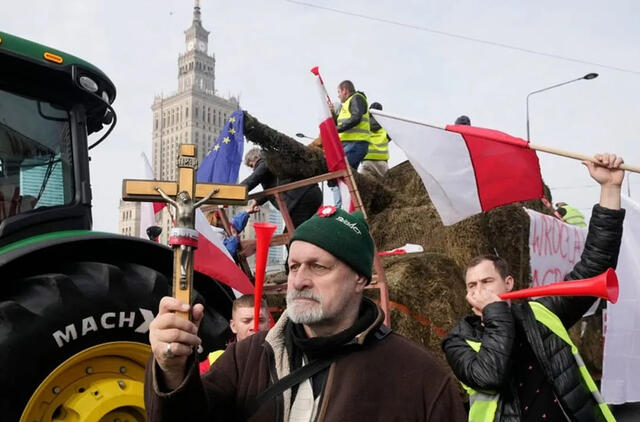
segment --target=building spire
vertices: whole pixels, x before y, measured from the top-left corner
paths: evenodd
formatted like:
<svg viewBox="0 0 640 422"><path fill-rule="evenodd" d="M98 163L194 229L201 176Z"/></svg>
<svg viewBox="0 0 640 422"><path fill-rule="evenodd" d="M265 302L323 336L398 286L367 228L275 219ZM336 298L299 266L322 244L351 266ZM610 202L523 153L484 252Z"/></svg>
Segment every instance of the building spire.
<svg viewBox="0 0 640 422"><path fill-rule="evenodd" d="M200 2L200 0L195 0L193 16L193 22L196 23L196 22L200 23L201 21Z"/></svg>

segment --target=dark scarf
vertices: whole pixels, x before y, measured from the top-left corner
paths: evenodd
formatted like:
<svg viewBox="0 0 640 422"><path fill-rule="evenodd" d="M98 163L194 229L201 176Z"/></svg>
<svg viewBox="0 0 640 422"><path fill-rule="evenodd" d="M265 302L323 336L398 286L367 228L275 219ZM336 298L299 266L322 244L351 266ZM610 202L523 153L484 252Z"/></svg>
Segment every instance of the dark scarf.
<svg viewBox="0 0 640 422"><path fill-rule="evenodd" d="M298 324L288 321L285 330L285 346L289 357L290 369L291 372L301 367L303 354L311 361L320 358L330 357L339 352L347 352L349 346L345 347L345 345L352 342L356 336L364 331L374 323L378 314L377 306L370 300L363 298L360 307L358 317L354 324L349 328L343 331L328 337L319 337L309 338L306 333L302 324ZM292 403L297 391L297 385L292 390ZM319 386L314 381L314 393Z"/></svg>

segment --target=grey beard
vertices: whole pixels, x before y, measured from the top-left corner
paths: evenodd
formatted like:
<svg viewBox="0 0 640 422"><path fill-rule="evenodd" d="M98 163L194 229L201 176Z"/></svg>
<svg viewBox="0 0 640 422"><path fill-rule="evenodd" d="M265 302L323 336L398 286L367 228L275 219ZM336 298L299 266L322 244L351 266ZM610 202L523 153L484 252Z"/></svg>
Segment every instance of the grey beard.
<svg viewBox="0 0 640 422"><path fill-rule="evenodd" d="M287 315L292 322L302 324L309 325L317 323L324 319L324 314L322 308L321 298L314 295L310 290L289 290L286 297L287 307ZM309 298L317 301L317 305L312 307L311 309L297 310L297 304L293 301L297 298Z"/></svg>

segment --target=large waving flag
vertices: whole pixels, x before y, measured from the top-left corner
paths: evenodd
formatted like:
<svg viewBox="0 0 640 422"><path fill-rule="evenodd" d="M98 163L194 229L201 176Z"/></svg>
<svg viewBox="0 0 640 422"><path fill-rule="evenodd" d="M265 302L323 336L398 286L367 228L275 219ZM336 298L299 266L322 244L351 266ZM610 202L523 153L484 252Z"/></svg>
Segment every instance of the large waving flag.
<svg viewBox="0 0 640 422"><path fill-rule="evenodd" d="M528 142L495 130L463 125L440 127L372 110L380 124L386 129L395 142L405 153L423 181L431 200L438 212L444 225L451 225L472 215L511 203L543 197L543 187L538 158L534 150L528 149Z"/></svg>
<svg viewBox="0 0 640 422"><path fill-rule="evenodd" d="M197 182L223 183L229 183L233 184L237 183L239 170L242 161L244 141L243 130L243 110L236 110L231 115L221 131L219 136L212 146L208 154L203 160L198 169L197 174Z"/></svg>
<svg viewBox="0 0 640 422"><path fill-rule="evenodd" d="M329 99L317 66L310 71L317 76L316 80L321 100L321 106L320 111L321 121L319 125L320 133L328 169L330 172L346 169L348 164L346 160L344 149L340 140L334 120L328 104ZM337 182L340 192L342 200L342 208L348 212L353 212L355 208L350 191L347 184L343 178L339 178Z"/></svg>

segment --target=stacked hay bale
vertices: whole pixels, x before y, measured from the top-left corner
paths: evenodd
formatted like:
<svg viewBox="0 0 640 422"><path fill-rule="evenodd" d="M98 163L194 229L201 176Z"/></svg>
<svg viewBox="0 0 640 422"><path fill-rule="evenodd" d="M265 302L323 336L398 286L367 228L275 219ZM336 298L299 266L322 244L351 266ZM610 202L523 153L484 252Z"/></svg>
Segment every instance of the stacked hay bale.
<svg viewBox="0 0 640 422"><path fill-rule="evenodd" d="M444 227L419 177L408 161L391 168L382 182L394 195L393 201L383 210L377 213L370 213L369 219L374 239L379 250L388 250L410 243L419 244L425 249L425 253L383 258L392 301L403 305L432 323L433 327L426 326L407 314L393 309L392 314L392 324L395 330L425 345L444 360L440 347L442 338L438 330L448 331L459 318L469 313L469 306L466 301L463 274L466 263L474 256L489 253L497 253L511 263L517 289L526 286L529 282L530 273L528 244L529 220L521 204L514 204L477 215L451 226ZM542 211L542 205L537 201L531 201L525 206Z"/></svg>
<svg viewBox="0 0 640 422"><path fill-rule="evenodd" d="M425 249L424 253L387 257L383 259L391 300L413 312L414 317L392 308L392 327L397 331L428 348L444 361L440 345L442 338L441 333L448 331L459 318L469 313L462 273L469 259L480 254L497 253L510 263L517 289L527 287L530 282L529 251L528 247L529 219L522 207L548 213L540 201L530 201L523 204L513 204L480 214L448 227L443 226L419 176L408 161L391 168L382 181L355 173L356 180L378 250L388 250L410 243L419 244ZM322 149L310 148L283 134L272 129L245 112L245 137L263 148L269 169L282 180L298 180L325 173L327 169ZM587 334L580 338L580 323L571 332L589 367L596 374L600 373L602 357L601 321L595 316L588 324ZM284 300L276 300L278 306L284 305ZM423 323L417 321L416 315L423 317Z"/></svg>

